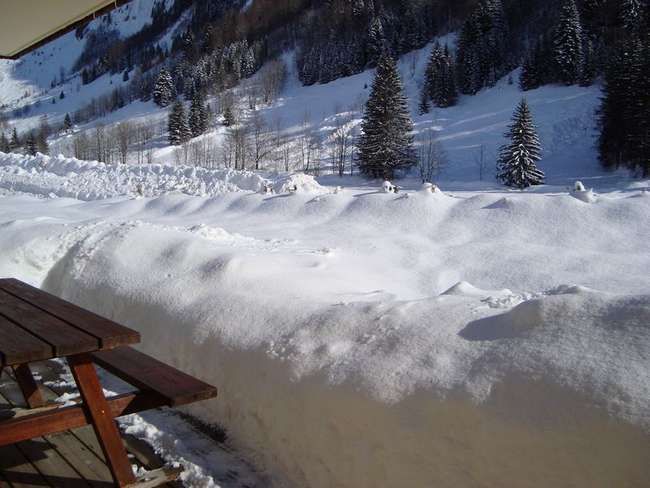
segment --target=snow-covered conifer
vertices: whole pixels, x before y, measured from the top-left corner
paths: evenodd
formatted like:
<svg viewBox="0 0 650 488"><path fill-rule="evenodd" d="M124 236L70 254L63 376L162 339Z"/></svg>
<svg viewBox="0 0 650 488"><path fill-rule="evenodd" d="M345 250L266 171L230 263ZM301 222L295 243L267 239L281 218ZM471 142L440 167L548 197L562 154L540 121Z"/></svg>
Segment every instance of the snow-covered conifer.
<svg viewBox="0 0 650 488"><path fill-rule="evenodd" d="M0 152L4 152L6 153L10 152L9 141L4 132L0 133Z"/></svg>
<svg viewBox="0 0 650 488"><path fill-rule="evenodd" d="M583 63L583 50L582 27L578 10L574 0L564 0L560 13L559 21L555 29L553 44L553 58L556 74L556 80L569 85L579 82L580 72Z"/></svg>
<svg viewBox="0 0 650 488"><path fill-rule="evenodd" d="M223 113L223 125L227 127L233 126L235 122L235 118L232 110L230 106L226 106Z"/></svg>
<svg viewBox="0 0 650 488"><path fill-rule="evenodd" d="M189 140L191 136L191 134L183 104L179 99L173 105L169 114L168 121L169 140L170 144L175 145L183 144Z"/></svg>
<svg viewBox="0 0 650 488"><path fill-rule="evenodd" d="M415 163L412 132L413 126L409 113L400 78L395 62L390 55L385 54L380 59L367 104L366 104L359 143L358 163L361 171L364 175L374 178L382 177L386 179L394 178L396 170L407 169Z"/></svg>
<svg viewBox="0 0 650 488"><path fill-rule="evenodd" d="M201 95L200 91L197 91L192 100L189 117L189 126L193 138L201 135L207 130L208 119L205 104Z"/></svg>
<svg viewBox="0 0 650 488"><path fill-rule="evenodd" d="M69 114L70 113L66 113L64 120L63 127L66 132L70 131L71 130L73 126L71 118Z"/></svg>
<svg viewBox="0 0 650 488"><path fill-rule="evenodd" d="M541 158L541 145L533 122L531 113L526 100L522 99L515 111L512 124L505 135L511 142L501 147L497 167L497 178L506 185L522 189L532 185L538 185L544 183L544 173L535 165Z"/></svg>
<svg viewBox="0 0 650 488"><path fill-rule="evenodd" d="M160 72L156 80L153 91L153 99L156 104L161 107L166 107L173 101L175 89L174 88L174 84L171 75L164 67Z"/></svg>
<svg viewBox="0 0 650 488"><path fill-rule="evenodd" d="M11 138L9 144L9 150L11 151L15 151L21 147L21 141L19 136L18 135L16 128L14 127L13 129Z"/></svg>
<svg viewBox="0 0 650 488"><path fill-rule="evenodd" d="M26 152L30 155L36 155L37 151L37 146L35 138L33 132L30 132L25 142L25 148Z"/></svg>

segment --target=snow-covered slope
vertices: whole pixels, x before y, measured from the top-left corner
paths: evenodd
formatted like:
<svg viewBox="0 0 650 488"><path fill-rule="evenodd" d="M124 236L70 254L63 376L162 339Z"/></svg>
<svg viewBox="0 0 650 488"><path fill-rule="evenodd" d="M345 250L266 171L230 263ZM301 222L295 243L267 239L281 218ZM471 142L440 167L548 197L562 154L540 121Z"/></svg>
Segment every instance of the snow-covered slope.
<svg viewBox="0 0 650 488"><path fill-rule="evenodd" d="M92 202L11 196L0 199L0 275L17 276L142 331L145 350L219 386L220 398L192 409L202 420L224 424L236 445L283 486L340 487L457 486L641 486L648 479L650 379L650 256L648 252L650 201L647 190L629 188L601 195L591 204L567 194L515 192L390 193L361 189L319 194L300 192L265 195L249 192L228 193L209 198L178 195Z"/></svg>

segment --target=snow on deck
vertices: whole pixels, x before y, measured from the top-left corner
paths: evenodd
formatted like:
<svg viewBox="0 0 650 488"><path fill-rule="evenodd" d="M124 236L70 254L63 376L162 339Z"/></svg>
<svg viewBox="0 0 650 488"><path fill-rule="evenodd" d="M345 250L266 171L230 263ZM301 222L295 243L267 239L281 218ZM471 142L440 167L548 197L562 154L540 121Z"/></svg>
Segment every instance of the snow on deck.
<svg viewBox="0 0 650 488"><path fill-rule="evenodd" d="M234 444L277 480L296 486L390 487L399 486L469 486L479 481L486 486L548 486L550 469L554 483L581 486L640 486L648 477L650 406L650 226L650 194L642 187L597 194L590 203L568 193L506 191L433 193L426 191L384 193L374 188L331 190L278 182L277 193L265 195L251 191L227 192L208 197L175 194L149 198L118 198L89 202L10 195L0 199L0 274L21 278L142 331L145 351L219 386L221 397L189 410L200 419L225 425Z"/></svg>

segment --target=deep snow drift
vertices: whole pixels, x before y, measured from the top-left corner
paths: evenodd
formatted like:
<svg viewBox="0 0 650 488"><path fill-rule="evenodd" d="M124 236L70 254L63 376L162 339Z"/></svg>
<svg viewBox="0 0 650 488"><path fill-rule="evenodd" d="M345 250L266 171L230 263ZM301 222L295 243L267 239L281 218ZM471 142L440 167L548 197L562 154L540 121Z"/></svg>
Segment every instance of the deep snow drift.
<svg viewBox="0 0 650 488"><path fill-rule="evenodd" d="M279 193L291 190L317 192L326 191L310 176L302 174L276 175L263 175L258 172L223 169L209 169L192 166L144 165L110 165L102 163L81 161L73 158L51 157L40 154L34 157L0 152L0 189L46 196L70 197L82 200L96 200L125 195L134 196L157 196L175 192L200 196L213 196L221 193L241 191L273 191Z"/></svg>
<svg viewBox="0 0 650 488"><path fill-rule="evenodd" d="M141 330L145 350L219 386L220 398L192 408L198 418L226 426L233 441L282 486L340 487L503 486L642 486L650 475L650 311L649 194L633 187L599 195L591 204L569 194L496 191L490 193L414 191L384 194L378 188L326 192L227 193L208 198L182 195L87 202L14 196L0 198L0 275L21 278Z"/></svg>

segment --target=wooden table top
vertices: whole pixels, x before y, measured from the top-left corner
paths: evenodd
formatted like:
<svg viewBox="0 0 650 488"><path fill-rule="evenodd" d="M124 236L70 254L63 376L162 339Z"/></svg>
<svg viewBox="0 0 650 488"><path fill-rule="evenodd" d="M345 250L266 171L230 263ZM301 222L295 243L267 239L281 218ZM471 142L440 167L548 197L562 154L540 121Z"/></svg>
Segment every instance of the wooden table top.
<svg viewBox="0 0 650 488"><path fill-rule="evenodd" d="M0 367L8 366L90 352L112 349L116 347L140 342L140 334L135 331L15 279L0 279Z"/></svg>

